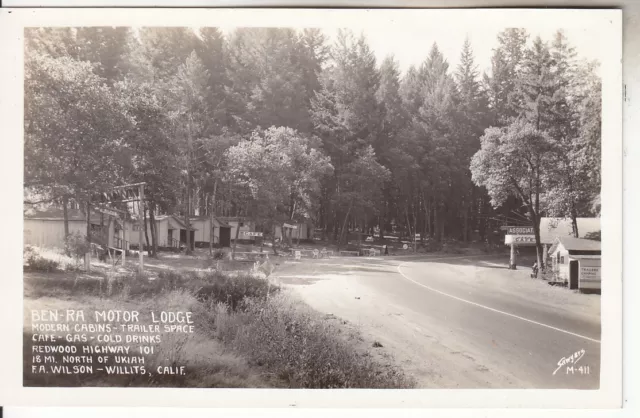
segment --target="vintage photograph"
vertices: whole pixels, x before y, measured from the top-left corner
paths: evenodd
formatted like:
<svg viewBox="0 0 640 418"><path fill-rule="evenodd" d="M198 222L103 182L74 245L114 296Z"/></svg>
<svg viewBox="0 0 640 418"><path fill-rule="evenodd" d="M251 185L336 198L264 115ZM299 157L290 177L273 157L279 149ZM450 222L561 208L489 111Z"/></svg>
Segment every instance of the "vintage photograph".
<svg viewBox="0 0 640 418"><path fill-rule="evenodd" d="M609 279L601 271L602 169L602 60L607 46L599 42L599 27L528 26L460 25L453 20L449 30L427 24L368 27L238 26L36 26L24 28L23 387L130 387L337 389L601 389L601 285Z"/></svg>

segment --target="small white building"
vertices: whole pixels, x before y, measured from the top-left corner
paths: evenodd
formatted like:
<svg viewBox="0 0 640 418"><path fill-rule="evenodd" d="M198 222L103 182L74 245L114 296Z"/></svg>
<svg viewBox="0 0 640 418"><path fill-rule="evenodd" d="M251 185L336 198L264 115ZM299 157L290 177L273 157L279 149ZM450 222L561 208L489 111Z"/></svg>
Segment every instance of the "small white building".
<svg viewBox="0 0 640 418"><path fill-rule="evenodd" d="M599 241L569 237L558 237L549 250L549 254L552 264L552 271L556 281L567 283L570 288L575 289L601 289L601 278L600 274L601 262L601 244Z"/></svg>
<svg viewBox="0 0 640 418"><path fill-rule="evenodd" d="M572 222L571 218L553 218L543 217L540 221L540 240L544 248L544 254L549 254L548 250L554 243L557 237L574 237ZM581 239L587 237L591 234L599 233L601 229L600 218L577 218L578 234Z"/></svg>
<svg viewBox="0 0 640 418"><path fill-rule="evenodd" d="M312 223L296 223L293 222L289 223L285 223L284 232L284 236L282 232L283 230L282 226L275 226L275 235L276 239L289 238L293 240L306 240L313 239L313 233L314 229Z"/></svg>
<svg viewBox="0 0 640 418"><path fill-rule="evenodd" d="M53 208L42 211L29 211L24 214L23 235L24 245L30 245L48 248L65 248L65 240L64 215L62 209ZM91 213L90 219L93 241L97 242L102 235L107 237L106 245L116 248L122 248L123 232L123 223L107 215L102 216L97 213ZM67 209L68 229L69 234L79 233L86 237L87 229L87 215L78 209Z"/></svg>
<svg viewBox="0 0 640 418"><path fill-rule="evenodd" d="M167 247L178 248L182 245L186 244L186 226L182 218L172 215L161 215L155 216L155 220L157 235L157 242L159 247ZM127 223L125 240L131 245L137 246L139 242L139 222L134 220ZM195 237L196 229L194 225L190 225L191 239L191 247L195 248ZM147 233L149 237L149 241L151 244L151 238L150 221L147 217ZM143 241L147 240L143 230Z"/></svg>
<svg viewBox="0 0 640 418"><path fill-rule="evenodd" d="M244 234L247 232L256 232L256 223L252 220L248 218L238 217L221 217L217 219L230 227L230 239L233 241L236 237L236 230L238 230L238 240L249 240L254 241L255 237Z"/></svg>
<svg viewBox="0 0 640 418"><path fill-rule="evenodd" d="M199 216L197 217L190 218L191 225L195 228L195 241L197 246L200 245L208 246L211 234L211 217L207 216ZM231 233L232 229L230 225L214 217L213 220L213 244L217 246L226 247L230 247Z"/></svg>
<svg viewBox="0 0 640 418"><path fill-rule="evenodd" d="M256 232L264 232L266 236L275 233L275 239L291 238L293 240L305 240L312 239L314 230L313 225L309 222L292 222L284 223L285 227L282 225L276 225L272 231L257 230L257 223L253 220L249 218L239 217L221 217L216 219L223 225L230 227L230 240L235 240L237 228L238 230L238 240L245 240L256 241L256 237L247 233ZM193 225L200 225L198 222ZM202 235L203 237L208 235Z"/></svg>

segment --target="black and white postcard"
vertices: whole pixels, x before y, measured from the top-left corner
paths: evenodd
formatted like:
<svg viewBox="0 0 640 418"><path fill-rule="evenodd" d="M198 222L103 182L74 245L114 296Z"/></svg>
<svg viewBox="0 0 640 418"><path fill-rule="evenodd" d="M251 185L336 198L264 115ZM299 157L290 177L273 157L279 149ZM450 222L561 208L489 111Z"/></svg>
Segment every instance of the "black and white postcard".
<svg viewBox="0 0 640 418"><path fill-rule="evenodd" d="M59 405L318 405L353 405L609 407L619 405L621 389L621 12L614 10L491 10L93 9L17 10L0 14L7 59L3 61L3 139L13 164L5 169L6 201L14 209L3 221L10 229L2 287L7 372L0 387L15 401Z"/></svg>

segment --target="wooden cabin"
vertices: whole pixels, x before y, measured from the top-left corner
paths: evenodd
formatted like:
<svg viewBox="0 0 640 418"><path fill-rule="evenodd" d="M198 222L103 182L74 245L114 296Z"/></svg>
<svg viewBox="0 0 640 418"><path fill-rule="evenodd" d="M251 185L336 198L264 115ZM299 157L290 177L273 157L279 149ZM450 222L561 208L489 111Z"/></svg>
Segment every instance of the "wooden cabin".
<svg viewBox="0 0 640 418"><path fill-rule="evenodd" d="M61 249L65 247L65 234L63 209L50 208L42 211L29 211L24 214L23 235L24 245L31 245L40 247ZM123 248L124 243L124 223L110 216L97 213L92 213L90 217L92 241L102 243L114 248ZM87 218L85 213L77 209L68 209L67 213L68 223L69 234L78 233L86 237L87 229Z"/></svg>
<svg viewBox="0 0 640 418"><path fill-rule="evenodd" d="M207 216L200 216L190 218L191 225L195 228L195 240L196 246L203 247L208 247L209 245L212 228L211 225L211 217ZM214 217L213 220L213 244L217 247L231 247L232 227L219 219Z"/></svg>
<svg viewBox="0 0 640 418"><path fill-rule="evenodd" d="M555 280L561 282L568 284L570 289L592 290L601 289L601 283L600 271L601 265L601 244L599 241L569 237L557 237L549 251L549 255L552 263L552 270Z"/></svg>
<svg viewBox="0 0 640 418"><path fill-rule="evenodd" d="M545 260L550 261L548 258L550 247L554 244L556 239L562 237L575 238L573 231L572 220L569 218L553 218L543 217L540 221L540 241L544 248ZM593 234L599 234L601 229L600 218L577 218L578 234L580 238L586 238Z"/></svg>
<svg viewBox="0 0 640 418"><path fill-rule="evenodd" d="M160 215L155 217L158 247L180 248L182 246L186 246L186 233L187 229L183 219L173 215ZM139 241L139 225L138 221L134 220L128 223L126 240L132 245L137 246ZM192 249L195 248L195 240L196 228L190 224L191 244ZM147 233L149 237L149 243L151 243L150 219L147 219ZM143 240L146 241L146 238L143 230Z"/></svg>

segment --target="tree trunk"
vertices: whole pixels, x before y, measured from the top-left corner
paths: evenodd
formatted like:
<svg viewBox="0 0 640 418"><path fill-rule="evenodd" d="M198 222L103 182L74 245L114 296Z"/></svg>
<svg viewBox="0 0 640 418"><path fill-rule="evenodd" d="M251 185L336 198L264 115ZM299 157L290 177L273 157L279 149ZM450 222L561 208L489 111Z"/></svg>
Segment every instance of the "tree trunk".
<svg viewBox="0 0 640 418"><path fill-rule="evenodd" d="M64 196L62 201L63 207L63 216L64 230L65 244L69 235L69 228L68 207L68 197ZM67 256L71 256L68 250L65 245L65 252Z"/></svg>
<svg viewBox="0 0 640 418"><path fill-rule="evenodd" d="M573 231L575 238L579 238L579 233L577 221L577 213L574 202L573 204L572 202L571 215Z"/></svg>
<svg viewBox="0 0 640 418"><path fill-rule="evenodd" d="M85 268L88 273L90 271L91 259L91 232L90 209L90 203L86 203L86 223L87 221L86 239L89 247L89 251L85 255Z"/></svg>
<svg viewBox="0 0 640 418"><path fill-rule="evenodd" d="M468 242L468 235L469 237L468 231L469 211L469 203L467 199L465 199L463 207L464 212L463 225L463 240L465 243Z"/></svg>
<svg viewBox="0 0 640 418"><path fill-rule="evenodd" d="M433 209L433 231L436 242L440 242L439 225L439 220L437 203Z"/></svg>
<svg viewBox="0 0 640 418"><path fill-rule="evenodd" d="M103 239L105 246L108 246L108 235L109 234L105 233L104 226L104 213L100 213L100 231L101 239ZM107 238L107 240L104 240L104 238Z"/></svg>
<svg viewBox="0 0 640 418"><path fill-rule="evenodd" d="M235 258L235 253L238 239L240 226L240 222L239 219L238 219L236 227L234 243L233 242L232 255L232 260L236 259ZM274 243L274 250L275 248L275 241Z"/></svg>
<svg viewBox="0 0 640 418"><path fill-rule="evenodd" d="M338 241L338 251L339 251L341 246L344 233L350 213L352 205L352 203L351 202L347 212L347 213L344 219L342 227Z"/></svg>
<svg viewBox="0 0 640 418"><path fill-rule="evenodd" d="M186 250L185 255L191 255L191 239L189 218L190 214L191 204L190 206L191 186L190 176L188 173L187 184L187 188L186 192L187 194L186 204L185 217L186 237Z"/></svg>
<svg viewBox="0 0 640 418"><path fill-rule="evenodd" d="M149 239L148 229L147 222L147 209L145 204L142 208L143 222L145 239L148 255L152 255L151 253L151 249Z"/></svg>
<svg viewBox="0 0 640 418"><path fill-rule="evenodd" d="M418 226L417 222L418 216L417 218L416 214L414 210L413 217L413 251L415 254L416 250L416 245L417 241L416 239L416 235L418 232ZM422 239L422 235L420 235L421 240Z"/></svg>
<svg viewBox="0 0 640 418"><path fill-rule="evenodd" d="M273 224L272 229L272 247L274 254L275 255L277 256L278 255L276 245L276 226L277 225ZM283 227L281 225L281 231L283 231Z"/></svg>
<svg viewBox="0 0 640 418"><path fill-rule="evenodd" d="M203 188L200 189L199 198L199 216L204 216L206 211L206 203L208 199L206 199L206 193L205 193Z"/></svg>
<svg viewBox="0 0 640 418"><path fill-rule="evenodd" d="M150 202L149 209L149 217L150 225L152 240L152 244L153 254L152 256L157 258L158 254L158 247L157 226L155 220L155 213L154 215L155 208L155 204Z"/></svg>
<svg viewBox="0 0 640 418"><path fill-rule="evenodd" d="M214 218L216 199L216 194L217 190L218 180L216 179L214 183L213 193L212 193L211 197L210 220L210 227L209 252L211 256L213 252L214 230Z"/></svg>
<svg viewBox="0 0 640 418"><path fill-rule="evenodd" d="M411 236L411 227L409 218L408 213L408 207L405 207L405 214L406 224L407 234L410 238Z"/></svg>
<svg viewBox="0 0 640 418"><path fill-rule="evenodd" d="M426 222L427 234L431 237L433 236L432 221L432 207L430 198L427 202L426 207Z"/></svg>
<svg viewBox="0 0 640 418"><path fill-rule="evenodd" d="M542 272L544 267L543 250L542 245L540 241L540 228L539 224L538 215L534 211L530 211L533 218L534 232L536 244L537 261L538 269L537 278L542 278Z"/></svg>

